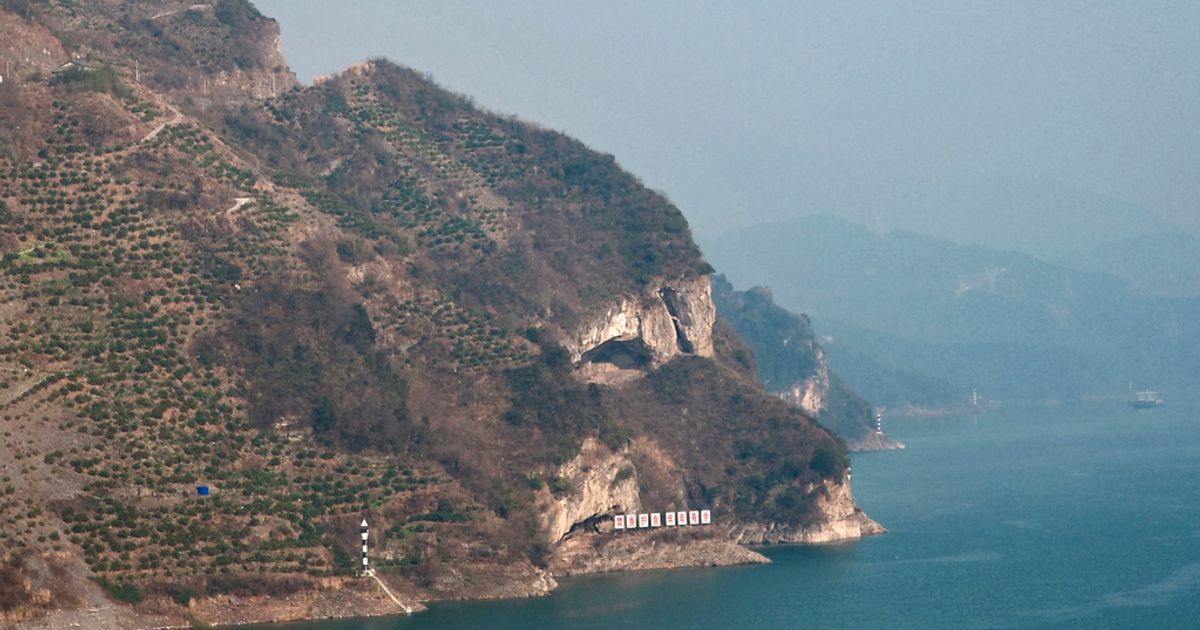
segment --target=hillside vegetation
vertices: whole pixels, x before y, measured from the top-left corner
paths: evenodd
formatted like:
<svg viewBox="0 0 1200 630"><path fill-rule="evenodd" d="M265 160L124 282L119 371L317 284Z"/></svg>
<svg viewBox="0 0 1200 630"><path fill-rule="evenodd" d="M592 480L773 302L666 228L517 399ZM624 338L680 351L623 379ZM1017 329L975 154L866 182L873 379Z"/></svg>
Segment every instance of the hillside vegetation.
<svg viewBox="0 0 1200 630"><path fill-rule="evenodd" d="M718 275L713 278L714 300L719 315L727 321L753 352L758 379L766 389L801 406L809 404L822 425L847 440L860 441L876 430L874 407L847 386L843 380L829 370L823 350L816 340L808 317L792 313L775 304L769 290L760 286L746 291L736 291L724 276Z"/></svg>
<svg viewBox="0 0 1200 630"><path fill-rule="evenodd" d="M94 582L119 601L172 610L225 592L254 597L312 592L356 571L358 519L372 519L379 571L415 599L529 593L555 550L538 524L537 497L572 495L560 472L590 436L619 453L638 437L653 441L673 463L674 477L639 482L657 509L712 507L718 523L818 524L824 515L812 506L846 473L845 445L808 417L765 393L754 381L752 356L735 334L719 325L714 334L715 356L697 356L685 338L676 358L619 383L586 382L563 345L622 300L666 294L709 273L680 211L605 156L559 133L486 112L410 70L380 59L311 86L295 86L270 43L276 26L245 3L24 2L0 22L13 41L53 36L75 67L17 65L23 76L0 84L0 121L21 131L0 136L0 423L0 613L15 616L84 605Z"/></svg>

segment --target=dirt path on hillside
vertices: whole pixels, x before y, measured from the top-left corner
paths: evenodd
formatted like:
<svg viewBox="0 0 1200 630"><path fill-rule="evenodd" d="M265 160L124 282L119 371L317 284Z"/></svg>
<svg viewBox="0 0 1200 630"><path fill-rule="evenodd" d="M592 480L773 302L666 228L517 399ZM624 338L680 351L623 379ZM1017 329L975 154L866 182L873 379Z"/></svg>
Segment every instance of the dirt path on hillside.
<svg viewBox="0 0 1200 630"><path fill-rule="evenodd" d="M160 124L153 129L142 139L141 143L146 143L153 139L168 126L181 123L184 118L183 114L172 105L164 103L165 107L172 113L172 118Z"/></svg>
<svg viewBox="0 0 1200 630"><path fill-rule="evenodd" d="M253 197L239 197L235 199L235 204L224 212L227 215L231 215L238 210L255 200Z"/></svg>

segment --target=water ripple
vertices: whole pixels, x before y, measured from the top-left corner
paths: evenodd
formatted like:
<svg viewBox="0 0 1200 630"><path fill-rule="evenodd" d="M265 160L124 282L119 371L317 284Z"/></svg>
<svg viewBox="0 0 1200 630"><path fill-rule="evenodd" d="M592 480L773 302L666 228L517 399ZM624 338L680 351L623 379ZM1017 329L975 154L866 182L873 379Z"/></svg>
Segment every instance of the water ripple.
<svg viewBox="0 0 1200 630"><path fill-rule="evenodd" d="M1182 567L1161 580L1138 588L1105 594L1081 605L1041 610L1030 611L1026 614L1039 617L1054 622L1063 622L1097 616L1107 610L1137 607L1161 607L1169 604L1183 595L1200 589L1200 563L1193 563Z"/></svg>

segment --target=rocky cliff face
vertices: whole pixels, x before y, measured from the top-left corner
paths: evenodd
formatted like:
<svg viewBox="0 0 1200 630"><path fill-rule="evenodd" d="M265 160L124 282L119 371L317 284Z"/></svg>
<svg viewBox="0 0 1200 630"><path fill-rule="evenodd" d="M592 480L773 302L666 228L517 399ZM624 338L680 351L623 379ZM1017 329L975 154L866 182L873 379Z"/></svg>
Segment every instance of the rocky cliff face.
<svg viewBox="0 0 1200 630"><path fill-rule="evenodd" d="M786 401L800 408L807 414L817 419L843 437L851 451L903 450L903 444L890 439L884 433L871 429L872 408L836 377L831 377L824 351L818 346L814 346L814 354L818 366L810 375L777 394Z"/></svg>
<svg viewBox="0 0 1200 630"><path fill-rule="evenodd" d="M589 380L598 380L605 374L624 372L627 376L641 370L655 368L680 355L713 356L712 330L716 317L712 299L710 279L706 276L695 276L651 288L640 295L621 298L600 316L568 338L565 344L573 359L582 368L581 373Z"/></svg>
<svg viewBox="0 0 1200 630"><path fill-rule="evenodd" d="M810 486L807 491L814 497L815 512L823 515L810 525L796 525L767 522L739 524L730 529L729 537L742 544L817 543L825 543L884 533L885 529L871 519L854 503L848 475L837 481L829 480Z"/></svg>
<svg viewBox="0 0 1200 630"><path fill-rule="evenodd" d="M765 388L797 407L846 440L854 450L873 450L897 448L901 445L875 433L874 407L852 390L835 374L830 372L825 351L817 342L809 319L804 315L793 314L775 304L769 290L761 287L739 292L721 275L713 279L713 296L721 317L729 322L754 352L758 378Z"/></svg>
<svg viewBox="0 0 1200 630"><path fill-rule="evenodd" d="M824 352L820 347L815 347L813 352L818 367L805 378L792 384L787 388L780 392L781 397L802 409L811 416L819 418L822 410L825 407L829 391L829 372Z"/></svg>
<svg viewBox="0 0 1200 630"><path fill-rule="evenodd" d="M636 469L626 454L614 453L594 438L587 438L582 446L580 454L559 469L558 474L567 488L556 496L550 489L543 489L538 495L538 510L542 528L550 543L558 543L576 529L597 529L614 514L641 511L641 503Z"/></svg>
<svg viewBox="0 0 1200 630"><path fill-rule="evenodd" d="M677 345L679 352L704 357L713 357L712 331L716 316L712 295L711 279L705 275L683 280L671 286L664 286L658 291L670 315L677 334Z"/></svg>
<svg viewBox="0 0 1200 630"><path fill-rule="evenodd" d="M552 550L550 568L557 575L564 575L686 566L717 566L768 562L764 557L740 545L799 543L809 544L826 543L884 533L884 529L864 514L854 503L848 474L837 480L827 480L807 486L804 491L811 497L812 517L808 524L734 521L725 513L713 528L661 529L616 533L612 527L612 516L619 513L688 509L688 505L652 497L645 506L639 488L679 484L681 480L669 478L680 471L654 445L643 440L616 454L595 439L586 440L580 454L557 471L567 489L556 496L547 488L539 492L538 506L542 526ZM641 476L634 462L641 461L656 471Z"/></svg>
<svg viewBox="0 0 1200 630"><path fill-rule="evenodd" d="M574 537L561 543L549 567L555 574L564 576L622 571L662 569L684 567L723 566L770 563L766 557L731 540L714 537L715 532L690 531L671 528L663 528L656 530L632 532L610 537Z"/></svg>

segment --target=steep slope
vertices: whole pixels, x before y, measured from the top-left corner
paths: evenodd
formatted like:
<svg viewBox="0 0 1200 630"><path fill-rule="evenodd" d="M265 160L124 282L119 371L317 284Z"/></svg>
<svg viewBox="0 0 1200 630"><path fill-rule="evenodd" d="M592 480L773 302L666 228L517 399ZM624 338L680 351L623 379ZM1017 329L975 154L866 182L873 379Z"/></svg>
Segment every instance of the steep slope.
<svg viewBox="0 0 1200 630"><path fill-rule="evenodd" d="M713 296L718 315L727 321L753 351L758 378L766 389L803 410L849 443L852 449L868 450L898 447L877 430L875 412L871 404L856 394L835 374L830 371L822 347L816 342L809 319L803 315L796 315L776 305L768 289L760 287L738 292L723 275L713 277Z"/></svg>
<svg viewBox="0 0 1200 630"><path fill-rule="evenodd" d="M373 564L406 608L434 598L514 596L546 592L557 573L753 560L732 542L819 541L882 531L852 504L844 445L807 416L757 387L742 342L715 319L708 273L680 212L606 157L558 133L483 111L411 70L374 60L310 87L295 86L277 54L275 25L243 1L213 3L7 2L21 11L0 13L6 41L28 42L0 52L19 72L0 84L1 122L20 132L0 136L0 368L0 413L7 442L0 449L0 612L9 621L63 608L42 621L50 627L74 624L71 609L95 607L115 627L397 612L395 600L356 574L360 518L372 522ZM712 508L713 528L613 536L614 513ZM674 552L640 559L636 540L655 540ZM36 45L49 52L35 61L22 55Z"/></svg>

